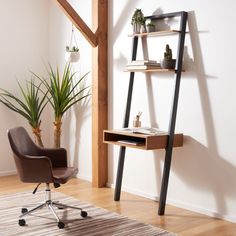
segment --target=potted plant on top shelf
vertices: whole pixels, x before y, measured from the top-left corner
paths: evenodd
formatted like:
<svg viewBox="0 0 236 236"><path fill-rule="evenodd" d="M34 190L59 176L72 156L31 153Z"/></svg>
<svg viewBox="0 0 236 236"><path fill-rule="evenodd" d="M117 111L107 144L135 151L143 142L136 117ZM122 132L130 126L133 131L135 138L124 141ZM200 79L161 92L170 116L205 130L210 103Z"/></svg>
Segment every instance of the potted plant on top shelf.
<svg viewBox="0 0 236 236"><path fill-rule="evenodd" d="M131 23L133 26L133 33L140 33L141 26L144 25L145 25L145 19L144 14L143 14L141 9L136 9L133 14L132 18Z"/></svg>
<svg viewBox="0 0 236 236"><path fill-rule="evenodd" d="M177 59L172 59L172 49L168 46L170 45L166 44L166 51L164 53L164 59L162 59L160 65L161 63L161 68L166 69L173 69L175 68L176 60Z"/></svg>
<svg viewBox="0 0 236 236"><path fill-rule="evenodd" d="M147 31L148 33L153 32L155 32L155 24L154 24L151 22L150 21L147 25Z"/></svg>
<svg viewBox="0 0 236 236"><path fill-rule="evenodd" d="M78 62L80 58L79 48L76 46L71 46L73 47L67 46L66 47L66 53L65 58L67 62L72 63Z"/></svg>

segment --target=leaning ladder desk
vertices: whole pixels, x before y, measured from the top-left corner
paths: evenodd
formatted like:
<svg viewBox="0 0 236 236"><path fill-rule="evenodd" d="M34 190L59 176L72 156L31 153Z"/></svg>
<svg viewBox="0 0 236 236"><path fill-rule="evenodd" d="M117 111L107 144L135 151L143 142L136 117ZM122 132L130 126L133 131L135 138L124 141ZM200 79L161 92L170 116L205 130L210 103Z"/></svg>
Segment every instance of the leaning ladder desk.
<svg viewBox="0 0 236 236"><path fill-rule="evenodd" d="M177 12L159 15L148 16L146 19L155 20L161 20L170 18L179 17L179 30L160 31L151 33L137 34L132 35L133 39L132 56L131 60L136 60L138 43L138 39L144 37L172 34L173 33L178 34L178 44L175 69L171 70L161 69L141 71L144 72L169 72L171 71L175 73L175 84L171 114L170 113L169 128L167 134L165 135L154 136L137 134L129 134L119 131L104 130L104 142L110 144L120 145L120 148L118 164L114 200L118 202L120 199L123 171L126 147L130 147L148 150L151 150L163 148L165 149L165 156L164 167L162 177L158 215L164 215L166 202L167 193L171 163L173 147L178 147L183 145L183 134L175 134L175 127L177 111L179 92L180 83L182 70L182 66L187 19L188 13L183 11L180 12ZM133 88L135 71L130 71L130 76L127 99L123 125L123 128L127 128L129 123L130 112ZM130 140L139 143L139 145L135 146L128 143L122 143L121 140Z"/></svg>

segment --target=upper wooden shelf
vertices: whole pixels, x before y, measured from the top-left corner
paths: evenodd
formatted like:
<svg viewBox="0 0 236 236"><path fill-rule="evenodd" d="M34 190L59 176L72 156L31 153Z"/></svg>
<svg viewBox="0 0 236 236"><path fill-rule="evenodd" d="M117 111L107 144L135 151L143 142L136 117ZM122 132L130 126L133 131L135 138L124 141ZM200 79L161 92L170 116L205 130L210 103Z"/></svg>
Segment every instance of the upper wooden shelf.
<svg viewBox="0 0 236 236"><path fill-rule="evenodd" d="M146 150L150 150L161 149L166 148L167 144L168 134L164 133L152 135L142 134L129 132L125 131L109 130L104 130L103 137L103 139L104 143L113 144L121 146L129 147L134 148ZM183 134L175 134L174 137L174 142L173 147L178 147L183 146Z"/></svg>
<svg viewBox="0 0 236 236"><path fill-rule="evenodd" d="M159 31L147 33L143 33L133 34L127 35L130 37L136 37L134 36L143 37L151 37L158 36L167 35L180 33L180 31L178 30L167 30L163 31Z"/></svg>
<svg viewBox="0 0 236 236"><path fill-rule="evenodd" d="M166 69L159 68L155 69L133 69L125 70L125 72L174 72L177 70L173 69Z"/></svg>

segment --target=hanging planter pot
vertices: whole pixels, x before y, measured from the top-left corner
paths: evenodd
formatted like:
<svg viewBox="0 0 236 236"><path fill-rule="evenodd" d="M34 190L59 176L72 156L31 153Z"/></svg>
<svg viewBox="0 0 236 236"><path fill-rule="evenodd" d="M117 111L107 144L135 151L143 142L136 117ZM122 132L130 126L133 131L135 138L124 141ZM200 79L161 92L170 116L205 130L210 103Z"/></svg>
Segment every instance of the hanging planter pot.
<svg viewBox="0 0 236 236"><path fill-rule="evenodd" d="M66 52L65 57L66 61L70 63L75 63L79 61L80 57L80 53L78 48L74 46L71 49L68 45L66 48Z"/></svg>
<svg viewBox="0 0 236 236"><path fill-rule="evenodd" d="M80 54L79 49L78 47L76 37L75 39L74 28L72 24L72 30L70 44L69 46L66 46L65 60L70 63L74 63L78 62L80 58Z"/></svg>

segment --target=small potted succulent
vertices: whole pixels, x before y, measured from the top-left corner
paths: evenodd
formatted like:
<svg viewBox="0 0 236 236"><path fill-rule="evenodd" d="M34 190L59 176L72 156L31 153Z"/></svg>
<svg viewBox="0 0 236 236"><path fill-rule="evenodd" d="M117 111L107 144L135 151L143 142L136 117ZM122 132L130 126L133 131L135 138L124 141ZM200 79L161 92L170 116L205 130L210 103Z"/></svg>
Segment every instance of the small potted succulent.
<svg viewBox="0 0 236 236"><path fill-rule="evenodd" d="M80 57L79 48L76 46L71 46L73 47L67 46L66 47L66 53L65 58L67 62L74 63L79 61Z"/></svg>
<svg viewBox="0 0 236 236"><path fill-rule="evenodd" d="M161 68L166 69L173 69L175 68L176 60L174 59L172 59L172 49L168 46L170 45L166 44L166 51L164 53L164 59L162 59L160 65L161 63Z"/></svg>
<svg viewBox="0 0 236 236"><path fill-rule="evenodd" d="M141 26L144 24L145 24L145 18L143 14L141 9L136 9L133 14L132 18L131 23L133 26L133 32L136 33L140 33Z"/></svg>
<svg viewBox="0 0 236 236"><path fill-rule="evenodd" d="M148 33L153 32L155 32L155 25L151 22L150 21L147 25L147 31Z"/></svg>

